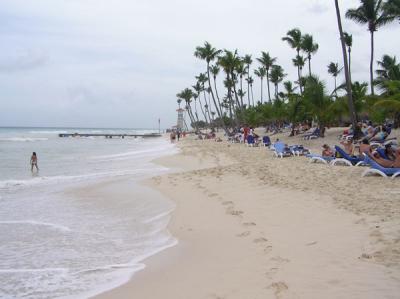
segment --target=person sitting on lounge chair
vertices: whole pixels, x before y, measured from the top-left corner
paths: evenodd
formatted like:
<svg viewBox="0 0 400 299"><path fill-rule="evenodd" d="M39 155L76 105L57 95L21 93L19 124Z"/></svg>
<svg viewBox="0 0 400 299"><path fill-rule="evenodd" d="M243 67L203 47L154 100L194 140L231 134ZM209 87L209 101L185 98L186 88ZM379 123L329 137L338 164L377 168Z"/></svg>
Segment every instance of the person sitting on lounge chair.
<svg viewBox="0 0 400 299"><path fill-rule="evenodd" d="M376 134L369 140L372 141L376 141L380 142L385 140L387 137L388 136L386 127L383 126L382 128L378 128Z"/></svg>
<svg viewBox="0 0 400 299"><path fill-rule="evenodd" d="M365 137L366 138L369 140L370 140L375 136L376 132L375 128L374 127L370 125L370 126L367 127L367 133Z"/></svg>
<svg viewBox="0 0 400 299"><path fill-rule="evenodd" d="M334 153L332 149L331 149L329 145L325 144L321 147L323 148L322 153L322 157L334 157Z"/></svg>
<svg viewBox="0 0 400 299"><path fill-rule="evenodd" d="M378 153L377 152L371 153L373 154L368 154L373 160L383 167L388 168L400 168L400 148L396 150L395 155L395 159L394 161L383 159L385 158L380 157Z"/></svg>
<svg viewBox="0 0 400 299"><path fill-rule="evenodd" d="M368 139L366 138L364 138L361 142L359 146L359 157L362 158L364 153L368 153L371 152L371 147Z"/></svg>
<svg viewBox="0 0 400 299"><path fill-rule="evenodd" d="M354 148L353 144L352 139L346 139L348 140L344 140L340 142L344 147L345 152L349 155L354 155Z"/></svg>
<svg viewBox="0 0 400 299"><path fill-rule="evenodd" d="M386 156L389 160L394 161L396 158L396 151L392 146L391 144L387 144L386 146L385 144L385 149L384 151Z"/></svg>

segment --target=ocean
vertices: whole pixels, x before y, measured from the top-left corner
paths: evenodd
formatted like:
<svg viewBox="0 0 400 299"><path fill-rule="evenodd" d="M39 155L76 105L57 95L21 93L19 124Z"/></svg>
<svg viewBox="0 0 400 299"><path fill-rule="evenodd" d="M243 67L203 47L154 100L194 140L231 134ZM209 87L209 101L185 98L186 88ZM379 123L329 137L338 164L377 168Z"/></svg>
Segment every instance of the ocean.
<svg viewBox="0 0 400 299"><path fill-rule="evenodd" d="M59 138L58 133L133 133L138 134L155 132L150 130L61 128L0 128L0 298L86 298L124 283L136 272L144 268L143 259L178 243L166 229L174 204L156 192L138 184L142 179L168 172L166 168L151 163L152 159L177 152L176 148L164 138L117 138L107 139L103 137L88 138ZM84 196L85 192L75 191L120 179L129 181L129 192L122 192L115 198ZM37 152L39 171L30 172L30 159L32 152Z"/></svg>

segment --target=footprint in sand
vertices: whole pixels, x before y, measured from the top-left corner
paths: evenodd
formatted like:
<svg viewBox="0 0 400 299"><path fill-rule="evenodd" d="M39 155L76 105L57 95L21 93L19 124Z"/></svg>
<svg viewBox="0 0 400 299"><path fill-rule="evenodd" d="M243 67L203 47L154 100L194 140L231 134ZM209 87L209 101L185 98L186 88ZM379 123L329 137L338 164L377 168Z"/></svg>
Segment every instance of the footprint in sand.
<svg viewBox="0 0 400 299"><path fill-rule="evenodd" d="M272 279L274 275L276 275L277 272L278 274L279 268L273 267L274 268L270 268L265 274L266 277L270 279Z"/></svg>
<svg viewBox="0 0 400 299"><path fill-rule="evenodd" d="M233 211L228 211L228 213L234 216L240 216L245 212L237 210L231 210Z"/></svg>
<svg viewBox="0 0 400 299"><path fill-rule="evenodd" d="M235 235L238 237L245 237L250 235L252 233L250 231L246 231L242 233Z"/></svg>
<svg viewBox="0 0 400 299"><path fill-rule="evenodd" d="M254 239L253 242L256 243L261 243L266 242L269 240L265 238L256 238L258 239Z"/></svg>
<svg viewBox="0 0 400 299"><path fill-rule="evenodd" d="M274 293L277 299L282 298L282 293L288 290L288 287L286 283L281 281L279 282L275 282L270 285L269 288L272 288L274 291Z"/></svg>
<svg viewBox="0 0 400 299"><path fill-rule="evenodd" d="M256 226L256 223L252 222L247 222L242 224L244 225L242 226L248 227L252 226Z"/></svg>
<svg viewBox="0 0 400 299"><path fill-rule="evenodd" d="M277 263L281 264L290 262L290 260L285 258L283 258L279 256L276 256L270 259L270 260Z"/></svg>
<svg viewBox="0 0 400 299"><path fill-rule="evenodd" d="M233 202L231 201L226 201L222 202L222 205L233 205Z"/></svg>
<svg viewBox="0 0 400 299"><path fill-rule="evenodd" d="M264 252L265 254L269 254L272 250L272 246L268 246L264 248Z"/></svg>

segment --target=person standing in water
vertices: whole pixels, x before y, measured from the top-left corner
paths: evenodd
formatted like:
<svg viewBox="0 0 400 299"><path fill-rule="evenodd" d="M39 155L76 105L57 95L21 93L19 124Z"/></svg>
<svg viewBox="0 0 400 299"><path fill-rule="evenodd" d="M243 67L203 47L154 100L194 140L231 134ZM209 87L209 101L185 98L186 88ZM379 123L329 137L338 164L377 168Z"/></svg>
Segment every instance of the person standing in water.
<svg viewBox="0 0 400 299"><path fill-rule="evenodd" d="M30 160L31 166L31 170L33 173L33 168L36 167L36 170L39 171L37 158L36 152L33 152L33 153Z"/></svg>

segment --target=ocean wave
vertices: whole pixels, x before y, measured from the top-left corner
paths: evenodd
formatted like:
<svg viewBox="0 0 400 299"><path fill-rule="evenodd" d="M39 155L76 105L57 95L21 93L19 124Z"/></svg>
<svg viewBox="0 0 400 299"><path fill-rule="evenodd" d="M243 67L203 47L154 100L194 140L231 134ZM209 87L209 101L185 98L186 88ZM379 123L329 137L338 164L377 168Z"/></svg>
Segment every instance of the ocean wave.
<svg viewBox="0 0 400 299"><path fill-rule="evenodd" d="M40 137L2 137L1 139L0 137L0 141L4 141L21 142L29 142L40 141L44 141L48 140L48 138Z"/></svg>
<svg viewBox="0 0 400 299"><path fill-rule="evenodd" d="M107 270L120 269L125 269L127 268L132 270L136 272L145 268L145 265L141 263L127 263L125 264L115 264L107 265L99 267L81 270L76 272L72 273L73 275L85 273L103 271Z"/></svg>
<svg viewBox="0 0 400 299"><path fill-rule="evenodd" d="M107 155L97 156L91 157L91 159L98 160L114 160L124 158L128 158L134 156L146 154L153 154L162 152L166 150L168 150L174 147L173 145L168 145L166 146L160 147L143 150L131 151L117 154Z"/></svg>
<svg viewBox="0 0 400 299"><path fill-rule="evenodd" d="M142 174L157 172L163 172L169 169L162 167L156 168L138 169L130 170L118 171L95 173L87 174L71 176L64 176L36 177L31 179L21 180L10 180L0 181L0 190L3 190L13 188L22 188L31 187L44 184L56 184L64 182L71 182L102 178L124 176L129 175Z"/></svg>
<svg viewBox="0 0 400 299"><path fill-rule="evenodd" d="M29 131L30 134L64 134L68 132L64 130L42 130L44 131L40 130L36 130L32 131Z"/></svg>
<svg viewBox="0 0 400 299"><path fill-rule="evenodd" d="M3 224L25 224L41 226L45 226L58 230L66 232L71 231L71 230L69 227L61 225L51 223L43 222L32 220L20 220L22 221L16 220L11 220L9 221L0 221L0 225Z"/></svg>
<svg viewBox="0 0 400 299"><path fill-rule="evenodd" d="M0 273L21 273L38 272L66 272L69 270L66 268L44 268L40 269L0 269Z"/></svg>

